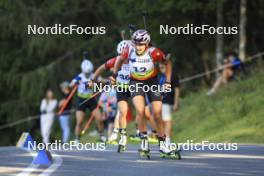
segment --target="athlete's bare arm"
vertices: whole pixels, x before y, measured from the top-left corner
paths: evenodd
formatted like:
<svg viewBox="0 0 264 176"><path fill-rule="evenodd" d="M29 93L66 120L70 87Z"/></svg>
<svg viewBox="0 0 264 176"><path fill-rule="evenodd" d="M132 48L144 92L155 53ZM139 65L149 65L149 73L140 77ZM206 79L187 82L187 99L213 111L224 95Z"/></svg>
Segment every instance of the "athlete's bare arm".
<svg viewBox="0 0 264 176"><path fill-rule="evenodd" d="M118 74L117 73L120 69L125 60L126 59L121 56L117 56L117 60L116 60L113 72L114 74Z"/></svg>
<svg viewBox="0 0 264 176"><path fill-rule="evenodd" d="M93 79L93 80L97 80L98 76L102 76L100 75L106 70L105 65L106 64L103 64L99 67L98 67L94 74Z"/></svg>
<svg viewBox="0 0 264 176"><path fill-rule="evenodd" d="M173 108L174 111L177 111L179 107L179 101L180 93L180 89L181 88L177 87L173 90L175 91L174 98L174 103L175 101Z"/></svg>
<svg viewBox="0 0 264 176"><path fill-rule="evenodd" d="M172 68L172 64L171 60L167 60L165 61L166 65L166 74L165 72L166 76L166 82L170 83L171 82Z"/></svg>

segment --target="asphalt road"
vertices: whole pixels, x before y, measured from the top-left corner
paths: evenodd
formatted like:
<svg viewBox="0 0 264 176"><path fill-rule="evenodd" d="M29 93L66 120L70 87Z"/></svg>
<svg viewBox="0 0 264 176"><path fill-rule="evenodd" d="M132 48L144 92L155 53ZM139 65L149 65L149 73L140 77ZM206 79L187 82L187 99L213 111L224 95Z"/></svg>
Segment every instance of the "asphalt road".
<svg viewBox="0 0 264 176"><path fill-rule="evenodd" d="M114 176L142 176L140 175L149 176L168 176L216 176L224 175L228 176L232 175L239 176L249 176L253 175L264 176L264 145L239 145L238 150L236 151L211 151L207 150L203 151L183 151L182 154L183 160L178 160L164 159L160 158L156 147L152 146L151 159L140 159L137 152L138 145L129 145L128 151L124 153L118 154L115 146L108 146L105 151L79 151L75 150L69 151L52 151L54 163L50 166L42 166L31 164L33 158L36 154L35 152L31 152L14 147L0 147L0 175L6 176L9 175L40 175L45 176L49 175L62 176Z"/></svg>

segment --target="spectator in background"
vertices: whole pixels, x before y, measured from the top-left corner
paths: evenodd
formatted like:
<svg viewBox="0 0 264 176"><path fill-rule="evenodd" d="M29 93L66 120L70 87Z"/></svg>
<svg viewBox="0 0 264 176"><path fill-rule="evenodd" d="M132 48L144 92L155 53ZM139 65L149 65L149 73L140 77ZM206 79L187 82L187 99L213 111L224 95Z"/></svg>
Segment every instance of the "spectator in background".
<svg viewBox="0 0 264 176"><path fill-rule="evenodd" d="M70 100L70 101L66 107L65 108L64 112L60 115L59 119L61 128L63 133L62 138L63 143L67 143L69 139L70 133L70 126L69 121L71 113L72 100ZM61 92L62 90L63 96L64 97L59 103L59 108L61 108L66 100L70 93L69 82L65 81L60 84Z"/></svg>
<svg viewBox="0 0 264 176"><path fill-rule="evenodd" d="M234 77L235 72L241 69L242 65L242 63L241 61L234 52L230 52L232 53L229 53L224 61L223 69L222 74L215 82L213 85L213 87L208 91L207 95L209 96L213 95L216 91L221 85L225 84Z"/></svg>
<svg viewBox="0 0 264 176"><path fill-rule="evenodd" d="M41 113L40 122L41 133L43 141L45 144L49 143L51 130L54 120L55 114L55 110L57 106L57 101L54 97L54 94L52 90L50 89L48 89L46 93L46 97L42 100L40 108Z"/></svg>

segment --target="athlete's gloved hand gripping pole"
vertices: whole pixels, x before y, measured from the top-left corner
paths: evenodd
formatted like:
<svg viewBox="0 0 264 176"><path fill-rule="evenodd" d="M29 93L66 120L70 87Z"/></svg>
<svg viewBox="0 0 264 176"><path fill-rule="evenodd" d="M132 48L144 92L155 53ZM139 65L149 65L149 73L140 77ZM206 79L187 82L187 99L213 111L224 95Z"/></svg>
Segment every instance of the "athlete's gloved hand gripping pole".
<svg viewBox="0 0 264 176"><path fill-rule="evenodd" d="M95 72L92 79L87 83L87 87L92 88L96 82L97 83L108 84L113 84L113 78L110 77L109 80L107 80L103 79L99 82L94 81L97 80L100 75L106 70L106 69L104 64L100 66ZM95 93L90 97L79 104L80 105L84 104L90 100L91 99L95 97L101 93L103 92L97 92Z"/></svg>

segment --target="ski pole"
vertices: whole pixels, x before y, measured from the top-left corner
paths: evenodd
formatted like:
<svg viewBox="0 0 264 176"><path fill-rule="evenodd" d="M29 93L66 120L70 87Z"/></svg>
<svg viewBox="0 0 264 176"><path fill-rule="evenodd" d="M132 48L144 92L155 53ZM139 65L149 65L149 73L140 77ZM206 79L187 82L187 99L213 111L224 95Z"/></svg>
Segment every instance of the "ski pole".
<svg viewBox="0 0 264 176"><path fill-rule="evenodd" d="M147 12L145 11L142 12L144 26L145 30L147 30L146 18Z"/></svg>
<svg viewBox="0 0 264 176"><path fill-rule="evenodd" d="M62 106L57 114L60 115L63 113L66 107L72 98L77 89L77 85L74 85L73 89L72 89L70 94L64 102Z"/></svg>
<svg viewBox="0 0 264 176"><path fill-rule="evenodd" d="M103 93L99 91L99 92L94 93L93 95L80 103L79 106L80 106L86 103L87 102L101 93ZM108 80L111 81L113 80Z"/></svg>
<svg viewBox="0 0 264 176"><path fill-rule="evenodd" d="M123 41L124 39L125 41L125 30L122 30L120 34Z"/></svg>
<svg viewBox="0 0 264 176"><path fill-rule="evenodd" d="M95 113L91 113L91 114L83 129L81 133L82 135L85 134L86 130L90 127L90 125L93 120L95 115L93 114ZM98 104L95 110L99 108L99 106Z"/></svg>
<svg viewBox="0 0 264 176"><path fill-rule="evenodd" d="M130 35L131 37L133 33L136 29L136 26L132 24L129 24L128 27L129 29Z"/></svg>

